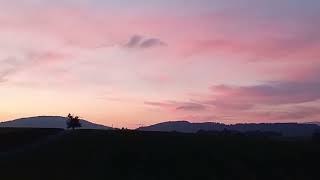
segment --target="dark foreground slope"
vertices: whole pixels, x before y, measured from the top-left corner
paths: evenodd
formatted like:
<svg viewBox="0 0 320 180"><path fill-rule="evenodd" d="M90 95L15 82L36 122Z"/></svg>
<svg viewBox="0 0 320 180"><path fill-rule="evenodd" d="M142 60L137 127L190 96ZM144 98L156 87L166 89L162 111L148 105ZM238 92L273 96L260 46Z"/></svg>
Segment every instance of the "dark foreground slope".
<svg viewBox="0 0 320 180"><path fill-rule="evenodd" d="M73 132L68 131L58 138L50 141L46 144L30 150L12 155L0 161L1 179L9 180L14 179L30 179L34 180L41 179L92 179L96 180L103 179L130 179L147 180L158 179L165 180L190 179L195 180L210 179L233 180L244 179L249 180L253 179L262 180L278 179L285 180L299 180L320 179L318 171L320 145L310 140L274 140L266 138L248 137L235 135L221 134L212 135L206 134L191 134L127 131L78 130ZM33 135L37 137L38 132Z"/></svg>

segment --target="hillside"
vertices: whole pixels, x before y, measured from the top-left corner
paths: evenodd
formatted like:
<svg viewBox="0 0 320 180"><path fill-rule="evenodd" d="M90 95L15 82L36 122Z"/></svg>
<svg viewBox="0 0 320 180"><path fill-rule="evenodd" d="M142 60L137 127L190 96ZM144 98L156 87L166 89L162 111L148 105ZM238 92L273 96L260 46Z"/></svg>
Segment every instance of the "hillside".
<svg viewBox="0 0 320 180"><path fill-rule="evenodd" d="M320 126L320 122L316 121L312 121L314 122L307 122L304 124L314 124Z"/></svg>
<svg viewBox="0 0 320 180"><path fill-rule="evenodd" d="M67 118L66 117L56 116L36 116L38 117L33 117L17 119L16 120L8 121L0 123L0 127L10 127L29 128L62 128L62 129L66 128L66 122ZM82 125L81 129L111 129L111 128L106 126L93 123L90 122L85 120L79 120Z"/></svg>
<svg viewBox="0 0 320 180"><path fill-rule="evenodd" d="M266 124L268 123L254 124L239 124L229 125L218 123L213 123L209 122L205 123L191 123L187 121L171 121L169 122L165 122L145 127L138 128L138 130L143 131L153 131L172 132L172 131L188 133L195 133L201 130L204 131L220 131L227 130L243 132L257 131L266 132L273 132L280 133L284 136L311 136L315 131L320 129L320 126L313 124L309 124L287 123L273 123Z"/></svg>

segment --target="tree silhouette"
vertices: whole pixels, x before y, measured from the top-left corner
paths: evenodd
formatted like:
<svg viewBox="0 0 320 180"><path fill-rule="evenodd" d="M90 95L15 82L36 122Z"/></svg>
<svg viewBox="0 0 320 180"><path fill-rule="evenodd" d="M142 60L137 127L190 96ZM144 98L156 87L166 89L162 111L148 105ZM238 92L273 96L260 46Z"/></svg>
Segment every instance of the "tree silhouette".
<svg viewBox="0 0 320 180"><path fill-rule="evenodd" d="M81 127L81 125L80 120L78 116L74 116L69 113L67 117L68 117L67 123L67 127L68 129L72 128L74 130L76 128Z"/></svg>

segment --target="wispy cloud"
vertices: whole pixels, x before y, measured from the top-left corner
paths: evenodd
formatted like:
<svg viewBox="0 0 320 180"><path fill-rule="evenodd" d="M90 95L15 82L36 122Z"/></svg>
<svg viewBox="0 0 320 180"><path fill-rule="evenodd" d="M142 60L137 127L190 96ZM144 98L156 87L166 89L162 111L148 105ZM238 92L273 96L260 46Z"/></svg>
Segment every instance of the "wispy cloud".
<svg viewBox="0 0 320 180"><path fill-rule="evenodd" d="M266 105L273 105L290 104L303 103L315 101L320 99L320 82L272 82L264 84L251 86L229 86L223 85L215 86L211 87L213 93L217 94L212 101L208 101L208 103L216 106L222 105L223 108L226 105L231 105L230 108L234 104L242 105L249 108L250 107L261 104Z"/></svg>
<svg viewBox="0 0 320 180"><path fill-rule="evenodd" d="M157 47L162 46L166 46L167 44L161 40L156 38L149 38L142 36L139 35L135 35L131 37L128 42L123 45L124 47L129 48L141 48L141 49Z"/></svg>
<svg viewBox="0 0 320 180"><path fill-rule="evenodd" d="M185 101L177 102L173 101L153 102L145 103L166 110L181 110L185 111L185 116L181 117L189 117L193 120L200 120L198 121L208 120L208 118L220 119L220 121L231 122L240 122L244 120L252 122L265 122L270 121L274 122L285 121L293 121L306 120L312 118L316 118L320 116L319 106L320 96L320 81L314 78L318 76L318 72L309 72L313 75L312 79L310 76L305 76L303 80L299 79L290 81L277 81L262 83L255 85L248 85L244 86L236 85L217 85L210 87L210 92L201 96L198 96L191 101Z"/></svg>
<svg viewBox="0 0 320 180"><path fill-rule="evenodd" d="M206 106L201 104L190 102L181 102L173 101L159 102L147 101L143 103L150 106L153 106L167 109L175 111L202 111L206 110Z"/></svg>
<svg viewBox="0 0 320 180"><path fill-rule="evenodd" d="M276 61L279 58L284 60L291 61L296 60L300 61L304 59L314 60L320 58L320 37L320 33L315 33L311 34L305 31L306 34L296 34L291 37L270 38L262 37L257 37L254 39L239 40L235 39L220 39L204 40L194 41L191 46L191 47L186 50L186 54L190 55L203 54L222 54L234 56L238 56L245 57L250 59L259 60L263 60L267 59ZM319 28L320 24L319 26L313 28Z"/></svg>
<svg viewBox="0 0 320 180"><path fill-rule="evenodd" d="M8 81L9 76L17 72L21 66L22 64L23 63L17 60L18 59L11 57L9 57L2 60L0 60L0 82L4 82Z"/></svg>

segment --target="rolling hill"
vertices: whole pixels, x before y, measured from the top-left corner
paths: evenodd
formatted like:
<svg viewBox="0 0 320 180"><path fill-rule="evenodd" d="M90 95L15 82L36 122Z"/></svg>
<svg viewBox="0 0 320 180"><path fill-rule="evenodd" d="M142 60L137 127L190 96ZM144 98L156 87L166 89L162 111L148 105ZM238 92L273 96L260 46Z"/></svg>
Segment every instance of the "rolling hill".
<svg viewBox="0 0 320 180"><path fill-rule="evenodd" d="M66 117L56 116L39 116L35 117L31 117L18 119L10 121L7 121L0 123L0 127L7 127L26 128L66 128L66 122L67 118ZM82 125L81 129L111 129L113 128L109 127L103 125L92 123L88 121L84 120L79 120Z"/></svg>
<svg viewBox="0 0 320 180"><path fill-rule="evenodd" d="M304 136L311 136L315 131L320 129L320 126L313 124L309 124L287 123L271 123L249 124L239 124L229 125L218 123L206 122L208 123L191 123L187 121L168 121L170 122L165 122L145 127L138 128L137 130L146 131L154 131L171 132L173 131L187 133L195 133L201 130L204 131L221 131L226 130L244 132L258 131L265 132L273 132L280 133L284 136L297 136L295 137Z"/></svg>

